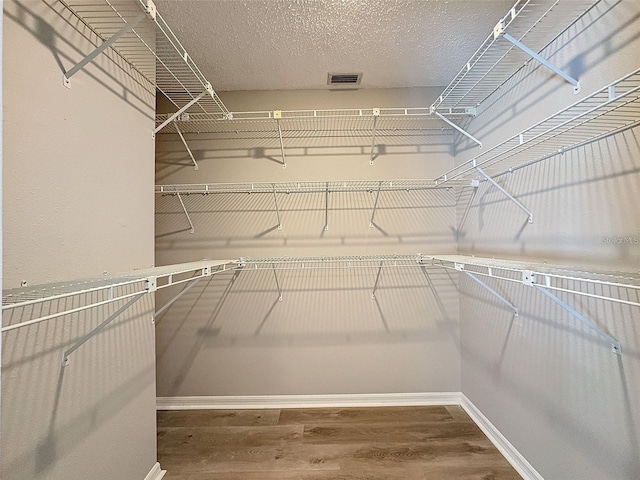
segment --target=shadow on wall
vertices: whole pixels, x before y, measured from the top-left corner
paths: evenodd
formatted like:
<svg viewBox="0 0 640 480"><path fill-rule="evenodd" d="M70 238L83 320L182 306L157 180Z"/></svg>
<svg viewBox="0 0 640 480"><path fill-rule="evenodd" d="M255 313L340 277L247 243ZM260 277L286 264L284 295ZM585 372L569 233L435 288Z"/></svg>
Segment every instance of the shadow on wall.
<svg viewBox="0 0 640 480"><path fill-rule="evenodd" d="M297 137L283 138L285 162L290 164L304 162L341 159L348 162L360 162L367 165L371 162L382 161L391 162L400 157L406 160L416 159L421 160L428 155L440 155L444 158L450 158L453 138L449 130L444 130L436 135L407 134L402 132L392 135L378 133L372 148L372 137L352 132L344 132L333 135L326 133L315 135L311 132L301 132ZM222 161L232 161L238 167L260 162L272 164L275 168L283 166L282 149L278 138L270 136L258 136L202 133L183 135L200 169L215 168L216 163ZM174 134L163 134L157 136L156 169L156 180L161 183L185 168L193 169L193 163L184 146ZM370 171L365 171L362 176L370 175Z"/></svg>
<svg viewBox="0 0 640 480"><path fill-rule="evenodd" d="M248 268L212 277L207 284L194 287L176 301L157 321L157 347L158 363L171 363L175 378L163 378L163 382L172 384L173 391L177 391L195 363L203 362L206 350L233 346L237 348L248 347L262 349L354 345L399 344L419 342L445 342L458 345L458 307L456 284L447 270L417 266L407 267L313 269L315 268L259 270ZM158 304L163 304L179 291L159 293Z"/></svg>
<svg viewBox="0 0 640 480"><path fill-rule="evenodd" d="M122 418L123 407L132 403L146 404L153 395L155 370L153 332L150 320L153 306L151 297L145 296L88 341L85 336L121 307L123 302L92 309L3 333L2 380L3 478L12 479L57 477L54 472L65 469L64 464L74 458L76 446L84 446L103 429L113 432L113 419L120 417L127 430L116 433L123 439L130 438L133 444L136 436L131 430L141 418ZM7 311L3 316L5 326L37 316L43 316L82 304L84 298L74 297L34 307L23 307ZM63 353L75 346L79 346L69 357L69 365L63 366ZM153 425L153 412L150 412L149 425Z"/></svg>
<svg viewBox="0 0 640 480"><path fill-rule="evenodd" d="M534 224L526 224L526 215L497 190L485 183L477 189L468 187L459 192L457 199L459 226L458 236L460 251L481 256L499 255L507 257L524 257L552 262L633 270L640 268L640 219L632 206L640 202L637 186L640 182L640 129L635 128L554 156L541 162L496 178L499 183L533 212Z"/></svg>
<svg viewBox="0 0 640 480"><path fill-rule="evenodd" d="M259 248L276 249L288 246L287 255L294 255L293 248L305 249L323 246L325 254L333 255L325 249L356 248L360 246L385 246L404 249L426 247L431 251L450 251L455 240L452 229L454 222L454 194L452 189L380 192L378 199L375 191L342 193L279 193L275 200L273 193L188 195L181 196L195 230L195 234L189 234L190 224L178 197L171 195L158 195L156 199L156 251L158 255L169 254L178 249L184 257L179 261L190 261L215 254L222 258L252 255L252 249Z"/></svg>
<svg viewBox="0 0 640 480"><path fill-rule="evenodd" d="M47 1L37 2L37 8L33 2L26 4L19 1L12 1L11 11L7 2L3 14L5 20L13 21L36 38L51 51L53 57L60 69L60 87L63 88L62 83L63 74L87 56L97 46L104 42L59 1ZM107 49L79 74L91 77L92 81L99 83L104 90L110 92L139 112L151 118L149 107L153 107L155 102L155 86L147 79L133 68L120 56L111 49ZM59 24L60 20L65 23L65 31L58 27L53 27L52 22ZM103 81L105 77L113 79L113 83L108 84ZM133 80L125 82L121 81L123 76ZM95 69L100 70L98 75L91 73ZM82 43L85 47L79 48L78 43Z"/></svg>
<svg viewBox="0 0 640 480"><path fill-rule="evenodd" d="M640 38L637 25L640 15L635 8L628 9L632 2L616 0L611 2L599 2L551 43L541 52L543 57L569 73L572 77L581 81L582 89L579 94L573 94L573 86L534 60L529 61L508 81L483 102L476 118L469 118L462 123L476 137L483 141L485 147L489 147L506 138L513 135L589 94L637 68L637 64L629 64L617 75L612 68L604 71L614 74L593 76L593 69L608 60ZM460 136L456 145L456 155L463 155L465 159L478 152L477 145ZM607 24L606 36L602 36L597 29ZM549 98L557 99L561 102L550 102ZM598 40L589 40L589 35ZM485 111L491 111L488 117Z"/></svg>
<svg viewBox="0 0 640 480"><path fill-rule="evenodd" d="M544 476L551 473L562 478L600 478L607 471L607 478L635 478L640 468L640 445L638 436L640 416L640 335L636 320L640 314L638 307L560 293L562 299L593 320L622 343L623 356L614 355L608 342L532 288L489 280L490 285L519 307L520 316L514 318L509 310L497 302L471 280L463 279L460 286L461 298L461 315L464 320L461 330L463 366L463 388L469 397L523 453L532 450L531 439L546 438L548 449L542 449L544 458L527 457ZM624 295L613 287L608 287L624 300L640 302L640 292ZM602 288L593 286L590 294L608 294ZM509 414L522 416L523 411L528 418L510 418ZM500 395L486 396L490 390ZM567 455L566 445L573 452Z"/></svg>

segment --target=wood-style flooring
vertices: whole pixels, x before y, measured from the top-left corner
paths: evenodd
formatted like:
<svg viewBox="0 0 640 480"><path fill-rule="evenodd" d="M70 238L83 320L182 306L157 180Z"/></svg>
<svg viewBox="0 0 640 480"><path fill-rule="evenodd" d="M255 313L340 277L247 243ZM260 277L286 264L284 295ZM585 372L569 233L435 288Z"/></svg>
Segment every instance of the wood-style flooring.
<svg viewBox="0 0 640 480"><path fill-rule="evenodd" d="M327 409L158 411L158 457L161 467L168 471L165 480L437 480L471 479L476 480L508 480L521 478L463 410L456 406L427 407L333 408Z"/></svg>

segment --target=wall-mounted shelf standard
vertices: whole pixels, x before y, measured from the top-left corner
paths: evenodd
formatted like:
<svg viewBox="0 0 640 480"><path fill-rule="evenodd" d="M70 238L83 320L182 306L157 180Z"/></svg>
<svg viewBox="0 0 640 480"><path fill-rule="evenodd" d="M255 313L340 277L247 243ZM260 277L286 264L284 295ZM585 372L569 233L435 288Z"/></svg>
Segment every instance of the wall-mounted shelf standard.
<svg viewBox="0 0 640 480"><path fill-rule="evenodd" d="M640 68L632 72L527 129L448 171L435 180L438 185L479 175L477 169L480 168L493 178L550 158L586 144L640 125Z"/></svg>
<svg viewBox="0 0 640 480"><path fill-rule="evenodd" d="M281 148L282 166L286 168L285 140L300 138L317 138L330 136L334 137L361 138L371 139L370 165L374 165L376 138L385 137L420 137L420 144L451 144L453 140L453 131L456 130L467 136L472 137L451 120L475 115L475 108L448 109L446 113L448 118L443 117L442 112L431 112L429 108L412 108L399 107L393 108L338 109L320 110L286 110L220 113L216 114L186 113L174 118L172 114L156 114L156 129L166 133L178 133L183 140L183 134L194 133L206 133L220 139L277 139Z"/></svg>
<svg viewBox="0 0 640 480"><path fill-rule="evenodd" d="M432 111L442 111L443 109L465 107L477 107L532 57L576 87L579 82L538 55L540 51L598 1L591 0L555 0L546 2L530 0L518 0L505 16L497 23L495 28L431 106Z"/></svg>
<svg viewBox="0 0 640 480"><path fill-rule="evenodd" d="M427 179L415 180L354 181L337 181L279 182L229 183L157 185L155 189L155 194L176 196L178 200L190 226L190 233L194 233L195 229L182 197L183 195L236 194L265 194L273 196L274 208L277 218L277 229L282 230L281 216L278 201L278 195L283 195L305 193L320 193L325 195L325 222L324 229L328 230L329 193L343 193L366 192L375 194L369 226L373 228L380 192L403 192L444 189L448 190L452 185L439 186L434 184L434 180Z"/></svg>
<svg viewBox="0 0 640 480"><path fill-rule="evenodd" d="M61 0L63 4L104 42L77 64L65 73L65 84L69 85L71 76L103 51L110 47L148 81L167 97L179 111L175 115L193 106L203 113L212 113L227 114L228 111L209 83L150 0L109 0L88 2L84 0Z"/></svg>

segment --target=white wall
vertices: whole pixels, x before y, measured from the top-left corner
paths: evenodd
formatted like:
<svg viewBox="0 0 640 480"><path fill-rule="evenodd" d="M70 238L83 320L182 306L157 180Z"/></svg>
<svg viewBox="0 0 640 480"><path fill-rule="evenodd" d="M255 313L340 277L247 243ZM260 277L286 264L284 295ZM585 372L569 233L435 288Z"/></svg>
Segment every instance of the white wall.
<svg viewBox="0 0 640 480"><path fill-rule="evenodd" d="M519 308L520 316L514 319L507 309L471 280L460 278L462 390L546 479L633 479L640 470L640 355L640 337L637 331L638 309L564 294L561 298L610 332L622 342L623 357L613 355L608 344L533 288L496 282L488 282ZM640 244L608 244L603 237L640 237L639 195L640 175L640 131L636 128L566 153L499 179L501 184L533 212L534 224L526 224L526 215L495 190L483 186L473 197L467 187L458 200L459 221L470 207L460 232L459 247L461 253L638 272L640 265ZM640 66L640 3L604 1L546 50L548 58L580 79L582 92L574 96L571 86L532 63L484 104L481 114L469 125L470 132L483 140L486 149ZM462 147L456 156L456 163L469 158L478 152Z"/></svg>
<svg viewBox="0 0 640 480"><path fill-rule="evenodd" d="M95 37L56 0L37 2L8 1L4 3L4 92L3 274L5 288L76 279L152 266L153 262L153 139L154 88L133 80L117 57L102 55L72 78L72 89L62 87L62 74L92 50ZM2 479L144 479L156 461L155 426L154 330L150 321L155 302L147 296L73 354L69 367L61 368L62 352L112 314L119 304L45 322L3 334L2 377ZM4 325L15 323L33 314L29 309L4 312ZM42 313L78 304L83 298L42 306Z"/></svg>
<svg viewBox="0 0 640 480"><path fill-rule="evenodd" d="M456 285L447 274L416 269L383 269L375 301L371 298L378 270L283 271L278 273L284 296L280 303L273 272L243 272L234 279L227 274L192 289L158 320L158 396L359 393L460 391ZM452 190L407 192L382 192L375 218L376 228L368 227L376 193L330 193L328 220L329 228L325 232L325 199L323 193L279 195L282 229L278 231L273 196L238 194L183 197L196 231L190 235L188 222L176 197L158 197L156 211L156 262L163 264L209 258L407 254L436 252L455 253L455 198ZM286 140L287 169L278 164L280 153L278 140L233 139L223 140L207 134L186 134L200 167L195 172L177 135L159 135L157 144L157 180L159 184L217 182L357 180L428 178L453 165L449 144L430 145L425 137L377 135L375 166L369 166L371 138L303 138ZM429 106L436 92L428 89L398 89L392 90L265 92L238 92L221 95L231 111ZM159 305L170 297L171 291L158 296Z"/></svg>

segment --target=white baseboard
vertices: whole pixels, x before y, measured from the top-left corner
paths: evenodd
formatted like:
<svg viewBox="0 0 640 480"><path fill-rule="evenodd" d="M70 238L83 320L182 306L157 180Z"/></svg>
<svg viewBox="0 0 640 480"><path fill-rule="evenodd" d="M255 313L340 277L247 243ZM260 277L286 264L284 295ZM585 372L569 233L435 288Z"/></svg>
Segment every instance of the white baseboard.
<svg viewBox="0 0 640 480"><path fill-rule="evenodd" d="M462 392L426 392L421 393L357 394L307 395L271 395L249 396L199 396L177 397L157 397L157 410L223 409L262 409L307 408L331 408L399 406L458 405L463 408L507 460L525 480L545 480L518 451ZM162 476L156 477L150 476L145 480L159 480Z"/></svg>
<svg viewBox="0 0 640 480"><path fill-rule="evenodd" d="M271 395L249 396L203 396L181 397L157 397L157 410L217 409L255 409L306 408L326 408L335 407L339 408L356 407L447 405L459 405L461 400L461 394L457 392L427 392L423 393L356 394L306 395Z"/></svg>
<svg viewBox="0 0 640 480"><path fill-rule="evenodd" d="M166 474L166 470L162 470L159 463L157 461L155 464L147 475L144 480L161 480L164 476Z"/></svg>
<svg viewBox="0 0 640 480"><path fill-rule="evenodd" d="M461 394L461 400L460 405L474 421L506 459L523 478L525 480L545 480L525 458L482 413L464 394Z"/></svg>

